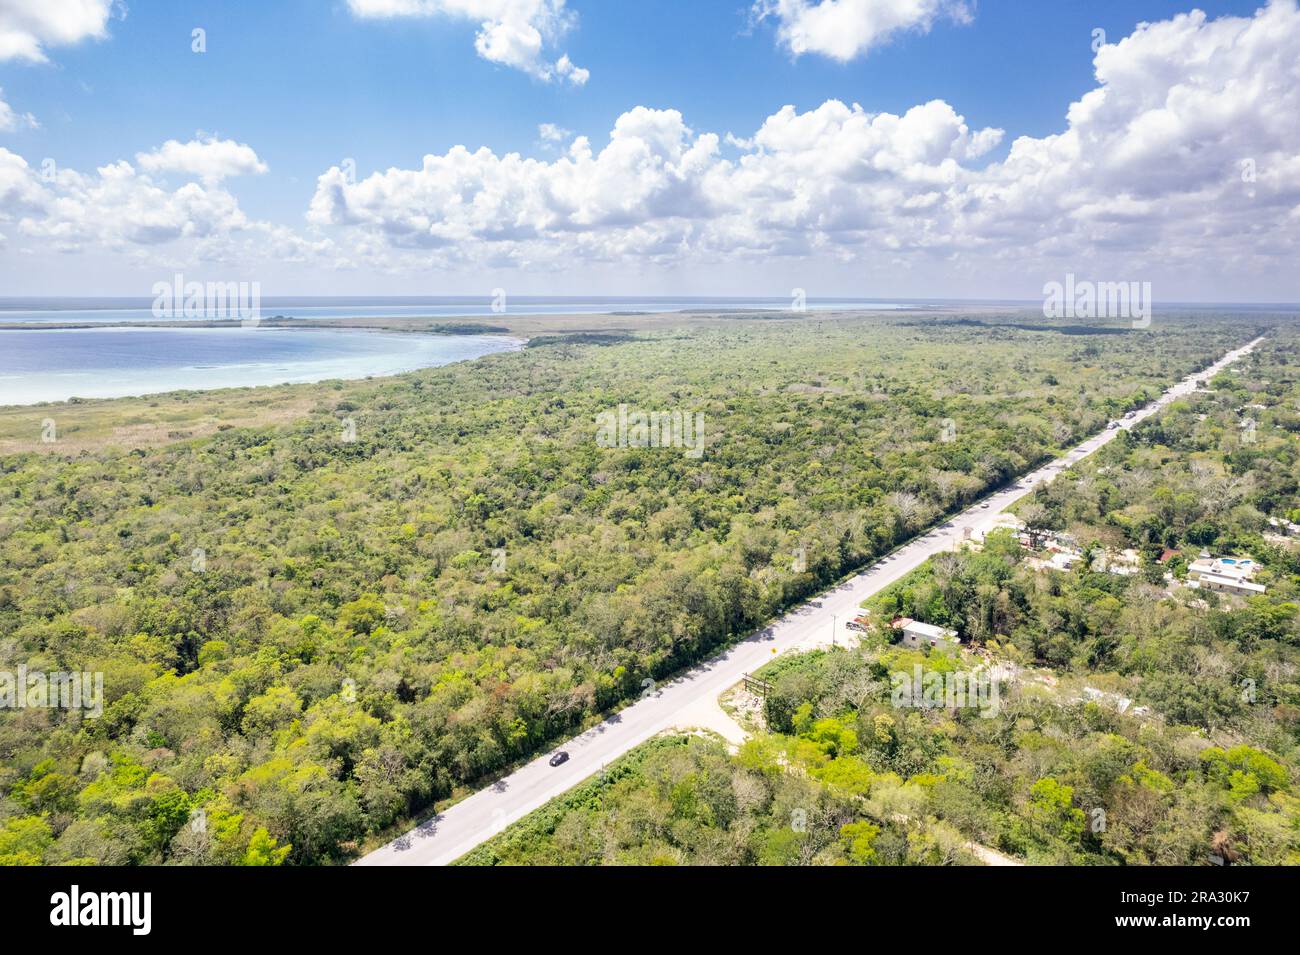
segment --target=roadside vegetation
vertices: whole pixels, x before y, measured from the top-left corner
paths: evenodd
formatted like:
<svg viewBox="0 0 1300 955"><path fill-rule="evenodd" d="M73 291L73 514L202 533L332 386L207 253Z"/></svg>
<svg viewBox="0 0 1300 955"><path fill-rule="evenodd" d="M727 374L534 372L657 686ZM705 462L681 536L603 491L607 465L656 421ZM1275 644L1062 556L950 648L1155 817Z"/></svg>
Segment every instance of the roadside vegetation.
<svg viewBox="0 0 1300 955"><path fill-rule="evenodd" d="M464 859L474 864L617 863L653 860L683 864L960 864L984 847L1030 864L1300 865L1300 537L1286 525L1300 523L1300 335L1276 331L1258 352L1021 502L1017 509L1036 530L1069 533L1089 556L1069 570L1044 569L1011 530L992 533L981 548L941 555L868 602L871 623L859 646L779 658L757 674L771 685L761 702L762 728L732 756L721 742L685 737L656 741L632 754L613 781L596 780L520 822ZM995 674L1000 692L995 702L921 705L897 694L898 676ZM1241 597L1189 587L1188 564L1202 553L1253 557L1264 595ZM958 656L896 645L890 621L903 615L959 630L968 648ZM1095 556L1128 548L1139 552L1135 573L1110 573Z"/></svg>
<svg viewBox="0 0 1300 955"><path fill-rule="evenodd" d="M655 738L612 765L603 776L586 782L465 856L458 865L683 865L961 864L974 861L964 839L954 827L935 821L913 826L903 816L907 793L878 784L871 799L844 774L851 760L837 757L853 732L834 720L823 721L815 739L797 739L801 762L790 764L775 737L744 745L740 755L733 758L722 741L705 736L680 735ZM823 774L833 773L842 784L830 787L820 780ZM868 775L863 767L856 772L865 781Z"/></svg>

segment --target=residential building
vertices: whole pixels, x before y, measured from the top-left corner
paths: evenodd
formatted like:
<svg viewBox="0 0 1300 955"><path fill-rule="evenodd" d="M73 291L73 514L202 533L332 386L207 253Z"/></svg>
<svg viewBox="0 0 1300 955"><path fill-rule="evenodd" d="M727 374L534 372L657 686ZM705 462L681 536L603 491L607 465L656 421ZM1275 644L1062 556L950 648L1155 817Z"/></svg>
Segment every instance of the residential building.
<svg viewBox="0 0 1300 955"><path fill-rule="evenodd" d="M1204 573L1188 585L1202 589L1241 596L1252 596L1264 594L1267 590L1264 585L1257 584L1249 580L1216 574Z"/></svg>
<svg viewBox="0 0 1300 955"><path fill-rule="evenodd" d="M956 631L946 628L920 622L908 617L903 617L893 622L894 629L901 631L900 642L904 645L915 649L927 646L954 649L960 646L960 639Z"/></svg>
<svg viewBox="0 0 1300 955"><path fill-rule="evenodd" d="M1212 575L1247 581L1253 578L1256 568L1255 562L1250 557L1225 557L1213 558L1204 554L1188 566L1188 574L1193 580L1208 575Z"/></svg>

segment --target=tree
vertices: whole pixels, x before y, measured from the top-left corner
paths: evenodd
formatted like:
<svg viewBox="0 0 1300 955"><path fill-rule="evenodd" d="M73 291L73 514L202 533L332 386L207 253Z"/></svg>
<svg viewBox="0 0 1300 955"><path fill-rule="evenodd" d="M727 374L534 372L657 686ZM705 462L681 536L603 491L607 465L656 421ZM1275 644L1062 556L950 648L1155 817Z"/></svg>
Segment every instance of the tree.
<svg viewBox="0 0 1300 955"><path fill-rule="evenodd" d="M859 821L842 826L840 831L845 843L845 848L850 861L858 865L871 865L877 861L875 842L880 833L880 828L872 823L865 821Z"/></svg>
<svg viewBox="0 0 1300 955"><path fill-rule="evenodd" d="M1083 811L1073 805L1073 788L1051 777L1043 777L1030 787L1025 816L1031 838L1042 847L1054 853L1058 851L1070 856L1078 846L1086 826L1086 817Z"/></svg>
<svg viewBox="0 0 1300 955"><path fill-rule="evenodd" d="M1041 504L1036 501L1032 501L1021 509L1019 516L1025 523L1026 534L1029 538L1031 547L1037 549L1041 547L1045 536L1051 529L1051 517L1047 509Z"/></svg>
<svg viewBox="0 0 1300 955"><path fill-rule="evenodd" d="M49 826L43 818L34 816L10 818L0 830L0 866L34 866L43 864L45 853L53 841L53 835Z"/></svg>
<svg viewBox="0 0 1300 955"><path fill-rule="evenodd" d="M248 847L241 862L244 866L277 866L281 864L290 851L290 846L277 847L277 841L269 835L265 828L259 827L250 839Z"/></svg>

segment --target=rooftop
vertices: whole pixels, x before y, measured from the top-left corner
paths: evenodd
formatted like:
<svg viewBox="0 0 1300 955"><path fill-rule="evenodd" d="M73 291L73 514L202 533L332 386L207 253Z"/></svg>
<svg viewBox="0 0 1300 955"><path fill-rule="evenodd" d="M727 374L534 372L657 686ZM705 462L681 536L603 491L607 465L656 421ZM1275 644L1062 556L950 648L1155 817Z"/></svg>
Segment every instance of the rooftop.
<svg viewBox="0 0 1300 955"><path fill-rule="evenodd" d="M956 631L946 628L916 621L910 618L903 618L894 625L906 631L912 632L928 638L949 638L957 636Z"/></svg>
<svg viewBox="0 0 1300 955"><path fill-rule="evenodd" d="M1266 587L1238 577L1207 573L1200 576L1200 583L1213 583L1222 586L1230 586L1258 593L1266 593Z"/></svg>

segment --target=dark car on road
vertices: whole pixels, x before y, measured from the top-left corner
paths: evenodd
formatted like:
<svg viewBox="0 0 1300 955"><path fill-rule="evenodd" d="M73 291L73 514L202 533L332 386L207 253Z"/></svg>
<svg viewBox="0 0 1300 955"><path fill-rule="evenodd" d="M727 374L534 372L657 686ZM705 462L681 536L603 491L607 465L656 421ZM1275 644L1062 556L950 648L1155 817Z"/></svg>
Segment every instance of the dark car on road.
<svg viewBox="0 0 1300 955"><path fill-rule="evenodd" d="M549 763L550 766L555 767L561 765L569 759L569 754L565 751L558 751L550 758Z"/></svg>

